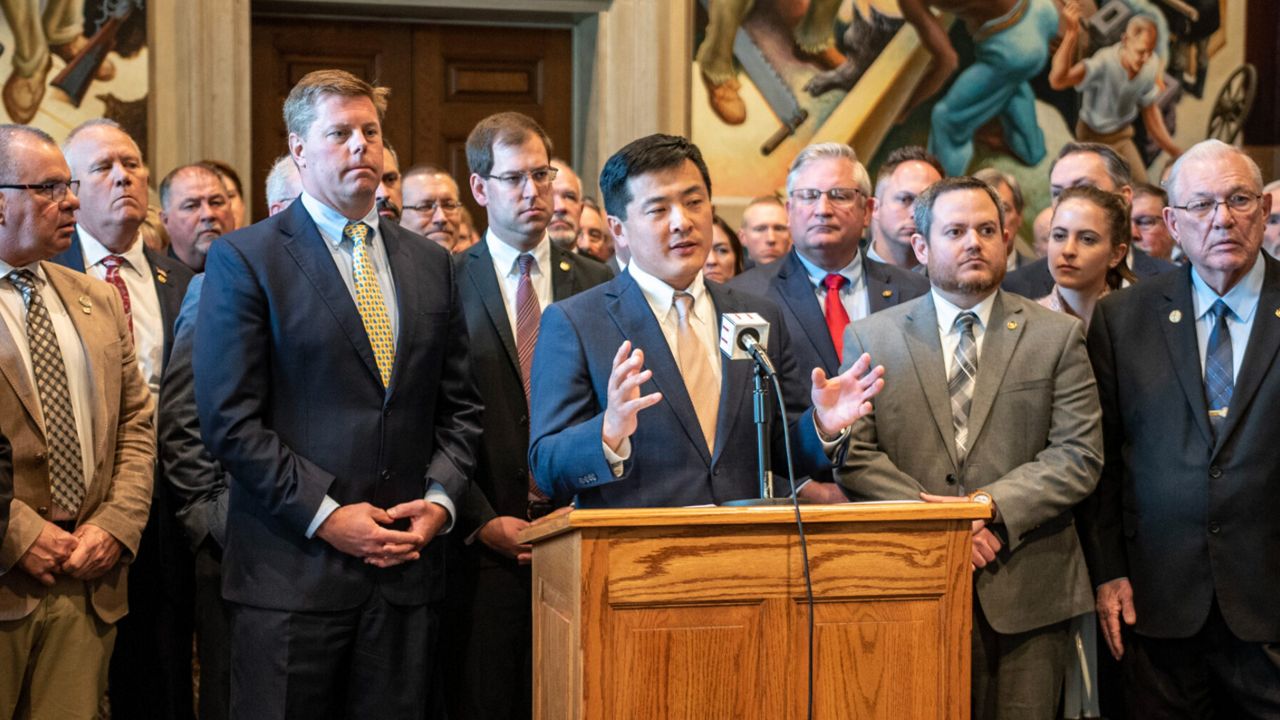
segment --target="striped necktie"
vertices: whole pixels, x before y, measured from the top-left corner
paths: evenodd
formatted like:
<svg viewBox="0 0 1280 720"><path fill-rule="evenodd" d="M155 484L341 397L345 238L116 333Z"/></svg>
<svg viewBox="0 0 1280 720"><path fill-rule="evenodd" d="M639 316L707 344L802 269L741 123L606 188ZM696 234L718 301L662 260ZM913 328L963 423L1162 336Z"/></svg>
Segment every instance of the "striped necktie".
<svg viewBox="0 0 1280 720"><path fill-rule="evenodd" d="M343 236L353 242L353 273L356 290L356 305L374 353L375 360L384 389L389 385L394 364L395 352L392 328L381 288L370 258L367 243L370 228L367 224L350 222L344 227Z"/></svg>
<svg viewBox="0 0 1280 720"><path fill-rule="evenodd" d="M1232 342L1227 320L1233 311L1219 298L1209 310L1212 327L1206 350L1204 378L1210 423L1216 438L1228 414L1234 387L1234 368Z"/></svg>
<svg viewBox="0 0 1280 720"><path fill-rule="evenodd" d="M957 457L962 464L965 460L969 447L968 422L977 370L977 353L973 326L977 318L973 312L963 312L956 317L955 324L960 336L954 355L953 369L948 384L954 426Z"/></svg>

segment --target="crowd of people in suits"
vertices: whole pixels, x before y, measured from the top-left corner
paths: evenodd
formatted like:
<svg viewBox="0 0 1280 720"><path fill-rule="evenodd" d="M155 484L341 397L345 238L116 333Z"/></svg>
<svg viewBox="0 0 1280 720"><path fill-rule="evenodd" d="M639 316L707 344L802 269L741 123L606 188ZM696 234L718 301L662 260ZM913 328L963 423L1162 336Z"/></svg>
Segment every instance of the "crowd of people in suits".
<svg viewBox="0 0 1280 720"><path fill-rule="evenodd" d="M1280 717L1280 459L1268 419L1280 405L1280 263L1269 256L1280 221L1258 167L1243 151L1211 139L1187 149L1159 187L1133 184L1129 164L1106 145L1066 144L1049 170L1054 203L1034 221L1046 252L1038 260L1015 248L1026 205L1016 178L992 169L952 178L924 147L897 148L872 176L847 144L814 143L794 157L783 193L752 200L737 231L714 212L711 175L696 144L662 133L634 139L605 162L594 201L535 120L511 111L484 118L465 141L471 197L486 210L487 228L475 233L451 174L437 166L402 167L381 133L388 91L337 69L306 74L283 102L289 145L265 183L269 217L247 226L235 171L213 162L181 166L159 183L160 214L148 216L148 171L135 140L107 119L76 127L62 144L32 126L0 125L0 718L530 718L532 710L531 549L520 532L560 507L613 508L721 504L758 495L750 364L723 359L717 343L723 313L756 313L771 324L766 342L787 408L769 419L779 496L789 495L784 458L793 455L799 496L814 502L989 500L993 518L973 523L972 717L979 718L1133 717L1146 718Z"/></svg>

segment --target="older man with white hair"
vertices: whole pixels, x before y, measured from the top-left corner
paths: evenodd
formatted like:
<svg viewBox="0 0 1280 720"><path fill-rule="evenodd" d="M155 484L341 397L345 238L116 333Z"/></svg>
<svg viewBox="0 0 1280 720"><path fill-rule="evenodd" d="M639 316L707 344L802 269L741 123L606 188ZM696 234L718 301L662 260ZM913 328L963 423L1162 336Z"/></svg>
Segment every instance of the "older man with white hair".
<svg viewBox="0 0 1280 720"><path fill-rule="evenodd" d="M1176 163L1168 180L1169 202L1163 217L1186 254L1188 266L1147 280L1101 301L1090 326L1089 345L1103 410L1106 460L1093 511L1084 515L1081 529L1097 589L1097 608L1107 646L1125 664L1126 694L1137 718L1280 717L1280 613L1275 612L1280 586L1280 539L1275 520L1280 514L1280 444L1275 443L1275 428L1280 419L1280 262L1260 253L1266 220L1273 206L1256 164L1240 150L1214 139L1194 145Z"/></svg>

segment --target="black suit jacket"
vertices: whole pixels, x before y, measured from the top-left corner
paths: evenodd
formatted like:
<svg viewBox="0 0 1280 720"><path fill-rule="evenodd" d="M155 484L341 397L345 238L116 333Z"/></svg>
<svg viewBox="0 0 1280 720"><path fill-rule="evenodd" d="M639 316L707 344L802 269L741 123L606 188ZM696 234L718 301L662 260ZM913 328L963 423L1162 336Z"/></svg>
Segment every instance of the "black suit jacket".
<svg viewBox="0 0 1280 720"><path fill-rule="evenodd" d="M1280 442L1276 442L1280 416L1280 263L1263 255L1265 278L1251 333L1235 384L1230 411L1216 440L1209 424L1198 349L1189 267L1157 277L1106 297L1098 306L1089 331L1089 347L1101 398L1106 459L1096 498L1096 511L1082 527L1094 583L1127 576L1133 585L1138 632L1152 637L1185 639L1201 629L1215 597L1227 624L1242 641L1280 642L1280 522Z"/></svg>
<svg viewBox="0 0 1280 720"><path fill-rule="evenodd" d="M484 410L481 416L482 433L473 483L460 509L460 532L466 536L498 515L526 518L527 512L529 476L529 409L526 401L517 357L516 342L487 242L483 239L458 257L459 298L465 315L471 346L471 370L483 401ZM550 242L550 274L554 301L560 301L611 279L613 275L606 266L592 259L565 251Z"/></svg>
<svg viewBox="0 0 1280 720"><path fill-rule="evenodd" d="M469 369L467 335L449 252L385 219L379 225L396 291L399 325L394 368L388 388L383 387L370 342L354 302L321 234L301 201L273 217L219 239L211 248L195 331L193 367L200 426L207 447L232 476L223 569L223 597L242 604L288 611L321 611L355 608L376 591L393 604L416 605L441 597L442 542L429 542L419 560L380 570L305 534L327 495L341 505L365 502L384 508L423 497L432 481L440 483L456 505L466 490L473 465L480 407Z"/></svg>
<svg viewBox="0 0 1280 720"><path fill-rule="evenodd" d="M190 281L194 274L187 266L163 254L155 252L148 247L144 247L144 254L150 264L154 284L158 295L163 323L164 343L162 357L162 365L167 365L173 345L173 329ZM52 258L51 261L80 272L85 272L85 263L81 241L77 232L73 232L71 245L67 250Z"/></svg>
<svg viewBox="0 0 1280 720"><path fill-rule="evenodd" d="M1054 281L1049 271L1047 258L1039 258L1008 274L1002 284L1003 289L1031 299L1043 298L1053 289ZM1139 278L1149 278L1176 270L1177 266L1172 263L1152 257L1136 247L1131 246L1130 251L1133 255L1133 272Z"/></svg>

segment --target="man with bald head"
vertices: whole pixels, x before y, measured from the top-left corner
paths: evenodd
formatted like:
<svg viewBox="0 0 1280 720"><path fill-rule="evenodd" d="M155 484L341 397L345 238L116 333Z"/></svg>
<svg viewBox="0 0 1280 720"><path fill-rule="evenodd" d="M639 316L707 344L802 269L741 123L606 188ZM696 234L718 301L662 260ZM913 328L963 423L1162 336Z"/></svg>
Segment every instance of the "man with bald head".
<svg viewBox="0 0 1280 720"><path fill-rule="evenodd" d="M557 158L552 158L550 164L557 172L552 188L552 215L546 230L553 243L563 250L571 251L575 248L583 206L581 181L579 177L567 163Z"/></svg>
<svg viewBox="0 0 1280 720"><path fill-rule="evenodd" d="M52 261L106 281L118 291L130 322L139 367L154 400L158 398L161 379L173 345L173 327L193 272L181 263L147 248L139 232L147 213L149 173L136 142L113 120L91 120L70 132L63 149L74 177L80 181L80 208L70 246ZM129 596L133 611L119 625L117 651L112 660L110 684L113 708L122 717L190 717L191 695L190 650L191 560L173 516L170 498L161 487L153 502L138 561L133 564ZM221 183L212 169L203 169L221 189Z"/></svg>
<svg viewBox="0 0 1280 720"><path fill-rule="evenodd" d="M159 190L161 206L161 220L170 236L172 253L194 272L203 272L210 245L214 239L232 230L235 225L235 219L224 186L216 172L202 164L192 164L173 169L161 182Z"/></svg>
<svg viewBox="0 0 1280 720"><path fill-rule="evenodd" d="M1090 325L1088 343L1102 407L1105 460L1094 511L1079 526L1096 587L1096 608L1107 645L1122 664L1130 710L1136 718L1280 717L1280 614L1275 611L1280 588L1280 540L1275 519L1280 512L1280 444L1275 443L1275 427L1280 418L1280 263L1260 252L1266 219L1273 208L1256 164L1238 148L1209 139L1192 147L1176 161L1166 186L1170 197L1163 217L1189 260L1186 266L1100 300Z"/></svg>
<svg viewBox="0 0 1280 720"><path fill-rule="evenodd" d="M403 211L401 225L431 240L451 252L458 238L463 206L460 201L458 185L448 173L439 167L428 165L418 165L405 172L402 182Z"/></svg>

